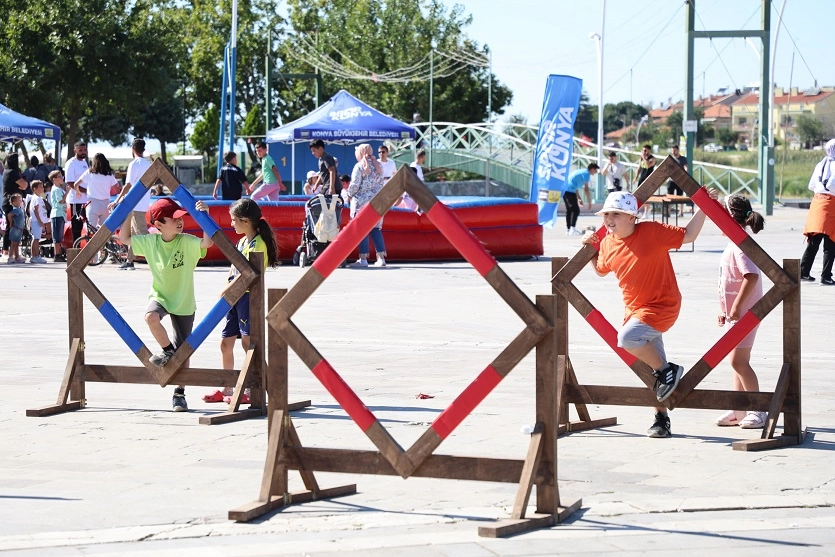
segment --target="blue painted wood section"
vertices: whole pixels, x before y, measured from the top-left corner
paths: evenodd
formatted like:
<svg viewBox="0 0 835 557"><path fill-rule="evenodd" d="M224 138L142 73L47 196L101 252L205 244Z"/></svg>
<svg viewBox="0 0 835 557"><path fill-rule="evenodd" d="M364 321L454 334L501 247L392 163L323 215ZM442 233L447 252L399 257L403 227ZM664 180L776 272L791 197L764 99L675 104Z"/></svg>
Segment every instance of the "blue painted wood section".
<svg viewBox="0 0 835 557"><path fill-rule="evenodd" d="M230 304L223 298L220 298L216 304L196 327L186 340L190 346L196 350L218 324L225 316L231 308Z"/></svg>
<svg viewBox="0 0 835 557"><path fill-rule="evenodd" d="M106 220L104 224L110 231L115 231L119 229L128 216L134 209L137 204L147 192L146 188L139 180L131 189L127 195Z"/></svg>
<svg viewBox="0 0 835 557"><path fill-rule="evenodd" d="M189 213L189 214L210 238L220 229L217 223L210 217L208 212L198 211L196 208L196 198L181 184L172 194L183 206Z"/></svg>
<svg viewBox="0 0 835 557"><path fill-rule="evenodd" d="M122 317L115 309L109 301L105 301L98 309L102 315L115 331L124 341L134 354L137 354L144 345L141 340Z"/></svg>

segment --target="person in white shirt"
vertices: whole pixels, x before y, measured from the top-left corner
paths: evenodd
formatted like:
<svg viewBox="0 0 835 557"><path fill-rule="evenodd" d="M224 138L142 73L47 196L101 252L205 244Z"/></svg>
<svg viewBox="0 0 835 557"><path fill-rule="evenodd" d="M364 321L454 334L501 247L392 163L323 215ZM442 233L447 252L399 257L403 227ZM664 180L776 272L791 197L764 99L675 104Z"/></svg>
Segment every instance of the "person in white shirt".
<svg viewBox="0 0 835 557"><path fill-rule="evenodd" d="M122 202L134 184L139 183L143 175L151 167L151 162L143 156L146 146L145 140L141 138L135 138L132 144L132 153L134 158L128 167L125 179L125 186L115 200L109 207L111 211ZM150 184L143 184L147 189L146 193L134 207L121 227L130 226L132 235L148 235L146 215L151 203L151 189ZM134 270L135 254L129 245L127 259L120 267L120 270Z"/></svg>
<svg viewBox="0 0 835 557"><path fill-rule="evenodd" d="M389 181L397 171L396 163L388 158L389 150L385 144L383 144L378 148L379 162L383 171L383 177L384 183Z"/></svg>
<svg viewBox="0 0 835 557"><path fill-rule="evenodd" d="M606 177L607 189L609 193L617 191L629 191L627 182L625 175L627 169L625 164L619 162L615 152L608 153L608 161L602 169L601 174Z"/></svg>
<svg viewBox="0 0 835 557"><path fill-rule="evenodd" d="M32 236L31 254L30 263L37 264L48 262L40 255L40 241L49 222L44 199L45 195L44 185L42 181L33 179L30 185L33 193L27 196L26 203L28 204L30 221L29 223Z"/></svg>
<svg viewBox="0 0 835 557"><path fill-rule="evenodd" d="M76 187L82 186L86 187L89 203L87 211L87 218L89 223L96 228L100 227L109 215L110 196L112 188L119 185L114 175L107 158L101 153L97 153L93 158L92 166L75 181Z"/></svg>
<svg viewBox="0 0 835 557"><path fill-rule="evenodd" d="M85 206L87 202L87 192L86 187L76 187L75 183L82 174L88 169L87 156L87 147L85 142L81 141L77 141L74 145L74 152L75 156L68 160L64 170L65 179L68 189L68 193L66 201L70 206L72 218L71 228L72 232L73 242L80 236L83 226L83 218L86 218Z"/></svg>
<svg viewBox="0 0 835 557"><path fill-rule="evenodd" d="M410 164L410 167L421 181L425 183L425 181L422 166L425 162L426 158L426 151L423 149L419 149L416 153L416 160ZM419 211L420 209L417 203L411 198L407 192L403 192L401 199L397 205L399 207L414 211Z"/></svg>

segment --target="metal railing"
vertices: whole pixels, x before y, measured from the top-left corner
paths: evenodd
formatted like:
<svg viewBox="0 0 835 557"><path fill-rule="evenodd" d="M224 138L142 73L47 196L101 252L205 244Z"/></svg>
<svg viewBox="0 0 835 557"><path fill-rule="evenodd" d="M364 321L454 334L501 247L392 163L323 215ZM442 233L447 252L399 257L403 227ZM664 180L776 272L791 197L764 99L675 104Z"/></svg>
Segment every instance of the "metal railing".
<svg viewBox="0 0 835 557"><path fill-rule="evenodd" d="M538 128L530 125L501 123L487 124L464 124L449 122L434 122L431 126L427 123L414 124L417 133L415 141L400 141L392 144L392 156L401 162L411 162L416 144L427 150L427 167L456 169L476 173L507 184L519 190L521 197L528 198L533 168L533 160ZM759 196L758 171L750 169L694 161L689 164L690 174L703 186L714 187L724 195L740 193L758 200ZM597 145L575 137L572 165L577 168L585 167L592 162L597 162ZM605 147L604 152L616 152L619 160L632 170L630 177L634 176L640 157L640 153L617 148Z"/></svg>

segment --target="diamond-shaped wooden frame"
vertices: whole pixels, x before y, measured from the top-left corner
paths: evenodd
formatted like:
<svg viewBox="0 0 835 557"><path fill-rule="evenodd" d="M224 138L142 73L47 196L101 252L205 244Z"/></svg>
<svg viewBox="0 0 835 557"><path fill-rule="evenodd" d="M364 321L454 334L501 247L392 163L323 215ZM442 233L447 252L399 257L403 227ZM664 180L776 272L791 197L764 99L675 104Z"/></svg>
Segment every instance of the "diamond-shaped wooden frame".
<svg viewBox="0 0 835 557"><path fill-rule="evenodd" d="M403 167L357 215L317 259L306 273L267 315L269 326L275 329L375 445L381 454L402 477L409 477L460 423L525 356L549 330L550 325L539 310L504 272L495 260L446 205L442 204L410 170ZM410 195L440 231L522 320L526 326L429 427L425 433L407 450L403 449L315 347L296 326L291 319L301 306L341 263L371 230L382 216L398 201L404 192Z"/></svg>
<svg viewBox="0 0 835 557"><path fill-rule="evenodd" d="M146 369L162 387L170 384L184 364L236 302L247 292L258 277L257 273L208 214L196 210L194 197L174 176L165 164L157 159L76 257L67 267L67 275L87 297L124 341ZM167 187L195 221L212 239L219 249L241 273L229 284L218 301L165 365L161 367L150 363L151 352L118 312L96 286L85 272L86 266L122 224L150 186L160 181Z"/></svg>
<svg viewBox="0 0 835 557"><path fill-rule="evenodd" d="M641 205L669 178L678 184L718 227L753 260L765 275L772 281L773 285L753 307L704 354L698 361L682 378L676 390L663 404L671 409L682 403L715 366L719 364L735 346L775 308L796 292L798 282L759 246L716 200L711 199L706 191L669 156L659 166L634 193ZM553 286L580 314L650 389L655 384L651 368L624 350L617 347L617 331L589 301L571 281L596 254L599 245L585 245L552 278ZM773 434L776 418L770 412L768 425L762 435ZM784 365L778 387L787 382L788 368ZM606 235L605 228L601 227L597 233L601 239ZM585 391L586 401L591 402L588 388L581 386ZM737 396L740 402L744 397Z"/></svg>

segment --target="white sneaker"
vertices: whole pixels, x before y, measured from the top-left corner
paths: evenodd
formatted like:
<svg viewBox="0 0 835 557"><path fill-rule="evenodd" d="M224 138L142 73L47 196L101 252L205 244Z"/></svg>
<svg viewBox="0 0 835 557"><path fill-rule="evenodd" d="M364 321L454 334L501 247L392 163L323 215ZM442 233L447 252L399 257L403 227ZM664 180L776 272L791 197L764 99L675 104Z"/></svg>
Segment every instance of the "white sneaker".
<svg viewBox="0 0 835 557"><path fill-rule="evenodd" d="M386 262L384 257L378 255L377 259L373 265L376 267L386 267Z"/></svg>
<svg viewBox="0 0 835 557"><path fill-rule="evenodd" d="M43 264L47 263L46 259L45 259L41 256L35 256L30 259L30 263Z"/></svg>
<svg viewBox="0 0 835 557"><path fill-rule="evenodd" d="M351 266L354 267L367 267L369 266L367 260L363 259L359 259L359 260L352 264Z"/></svg>

